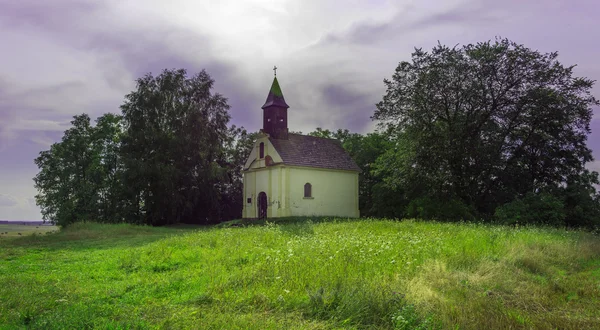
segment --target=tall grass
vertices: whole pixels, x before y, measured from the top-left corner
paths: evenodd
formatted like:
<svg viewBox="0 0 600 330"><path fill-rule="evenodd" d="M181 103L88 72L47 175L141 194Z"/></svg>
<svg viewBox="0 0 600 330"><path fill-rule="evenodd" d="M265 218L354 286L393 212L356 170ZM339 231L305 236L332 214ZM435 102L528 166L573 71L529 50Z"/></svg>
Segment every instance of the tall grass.
<svg viewBox="0 0 600 330"><path fill-rule="evenodd" d="M0 300L0 324L7 328L201 328L298 329L361 328L560 328L596 328L600 322L600 243L597 237L582 232L540 228L516 228L471 224L448 224L435 222L332 219L315 223L307 219L300 222L268 223L262 226L183 229L140 227L125 225L78 224L53 235L20 238L0 242Z"/></svg>

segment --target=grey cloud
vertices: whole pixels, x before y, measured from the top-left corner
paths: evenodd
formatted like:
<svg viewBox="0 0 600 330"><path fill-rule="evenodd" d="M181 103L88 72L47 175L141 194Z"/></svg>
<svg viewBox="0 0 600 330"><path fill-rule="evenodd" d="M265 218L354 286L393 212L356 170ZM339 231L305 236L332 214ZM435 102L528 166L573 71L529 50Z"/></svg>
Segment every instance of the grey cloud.
<svg viewBox="0 0 600 330"><path fill-rule="evenodd" d="M370 123L370 116L372 115L375 103L371 95L345 87L343 83L336 83L334 80L315 87L316 95L320 101L315 108L309 108L310 105L303 102L299 102L297 110L292 108L291 111L298 111L298 113L293 115L305 123L313 123L315 127L309 127L308 130L314 130L317 126L334 130L339 128L348 129L354 132L362 132Z"/></svg>
<svg viewBox="0 0 600 330"><path fill-rule="evenodd" d="M370 118L375 108L375 102L372 95L369 95L362 92L358 92L345 87L341 84L329 84L323 87L321 91L324 100L326 104L326 108L337 108L337 121L341 126L335 128L346 128L355 132L362 132L370 123Z"/></svg>
<svg viewBox="0 0 600 330"><path fill-rule="evenodd" d="M409 24L405 27L408 31L425 28L436 27L443 25L462 24L467 23L472 26L474 24L489 24L499 20L488 5L483 1L471 1L447 11L428 16Z"/></svg>
<svg viewBox="0 0 600 330"><path fill-rule="evenodd" d="M44 34L66 47L92 53L97 60L98 65L89 71L101 75L81 77L86 82L77 86L70 84L59 84L39 90L27 90L20 93L30 99L36 95L43 95L51 92L62 93L65 100L74 91L68 89L78 87L87 88L88 94L97 82L105 82L115 93L107 96L101 102L95 101L84 108L51 118L63 122L76 113L87 112L92 116L106 112L118 112L124 96L134 88L134 80L147 73L158 74L164 69L186 68L190 75L204 69L216 80L222 94L230 98L245 88L235 76L233 65L220 61L212 51L210 39L206 36L189 30L159 22L151 28L141 29L122 26L113 26L108 22L102 20L103 15L96 15L109 9L97 3L69 0L59 0L50 4L41 4L31 1L11 1L0 5L0 19L6 26L10 25ZM30 113L38 111L41 117L48 118L52 113L51 109L29 104L21 97L14 95L10 99L0 102L0 112L4 113L1 119L9 125L16 112ZM234 100L232 112L239 112L238 106L246 102ZM1 125L0 130L7 130Z"/></svg>
<svg viewBox="0 0 600 330"><path fill-rule="evenodd" d="M211 41L207 37L192 31L167 26L153 31L123 31L119 33L100 33L90 36L89 41L82 47L109 54L113 58L117 58L128 73L127 77L133 80L148 73L158 75L163 69L174 69L185 68L191 76L204 68L216 82L216 86L222 86L220 90L224 96L230 98L234 95L242 94L246 87L237 79L234 65L222 61L218 59L211 48ZM121 92L124 97L134 86L132 80L129 85L121 76L113 76L109 63L103 73L104 78L113 89ZM230 102L234 111L238 110L236 104ZM240 105L244 102L236 102Z"/></svg>
<svg viewBox="0 0 600 330"><path fill-rule="evenodd" d="M207 38L189 31L166 28L162 30L144 32L140 31L120 31L120 33L102 33L91 35L86 43L79 46L91 50L110 54L119 58L127 70L137 77L149 72L157 73L167 68L186 68L191 71L199 71L201 61L192 60L192 54L187 54L185 48L187 43L208 46L209 42ZM182 40L181 48L174 48L166 41L173 38ZM198 54L198 58L206 60L211 57L207 56L208 51L202 54ZM206 62L214 62L212 58ZM214 67L220 69L218 63Z"/></svg>
<svg viewBox="0 0 600 330"><path fill-rule="evenodd" d="M39 108L40 106L33 105L36 103L46 103L48 98L53 98L57 96L78 95L85 92L86 84L82 81L68 81L59 83L48 86L26 89L9 95L5 95L5 101L0 101L0 106L4 106L4 104L8 102L6 100L19 104L26 107L30 107Z"/></svg>
<svg viewBox="0 0 600 330"><path fill-rule="evenodd" d="M432 14L428 12L423 13L413 5L405 7L395 15L392 19L387 22L381 22L363 21L355 24L345 31L338 33L329 34L323 37L317 44L341 43L346 44L369 45L396 40L400 37L405 37L414 32L422 32L430 28L452 25L478 25L489 24L500 19L494 14L486 0L472 0L445 11Z"/></svg>
<svg viewBox="0 0 600 330"><path fill-rule="evenodd" d="M262 124L262 111L261 106L264 105L260 102L262 101L262 95L241 95L232 93L225 96L228 98L228 103L231 107L230 113L232 117L231 119L231 123L237 126L242 126L251 131L258 131ZM265 87L266 92L269 86Z"/></svg>
<svg viewBox="0 0 600 330"><path fill-rule="evenodd" d="M67 101L69 95L76 95L81 92L84 85L82 82L67 82L41 88L35 88L22 91L15 93L7 93L1 94L0 103L0 129L9 130L13 126L18 115L25 114L28 118L45 119L64 123L65 119L70 115L61 114L45 104L45 100L49 98L62 97Z"/></svg>
<svg viewBox="0 0 600 330"><path fill-rule="evenodd" d="M56 0L50 3L35 1L10 0L0 5L0 21L5 21L4 25L46 34L56 42L72 48L95 53L99 59L99 66L107 65L105 69L107 81L116 88L125 87L118 82L120 77L110 76L110 72L117 63L111 63L111 58L117 57L128 71L136 77L149 72L157 72L165 68L182 67L198 71L200 62L206 61L211 66L222 71L214 62L219 62L212 56L210 37L160 21L143 29L127 26L127 22L117 21L110 9L100 1L64 0Z"/></svg>
<svg viewBox="0 0 600 330"><path fill-rule="evenodd" d="M600 161L596 160L598 161L591 162L586 164L586 168L592 171L595 171L600 173Z"/></svg>
<svg viewBox="0 0 600 330"><path fill-rule="evenodd" d="M16 199L10 196L4 194L0 194L0 207L12 207L17 205L18 203Z"/></svg>
<svg viewBox="0 0 600 330"><path fill-rule="evenodd" d="M25 132L17 132L16 143L9 144L0 150L0 173L10 173L25 172L29 173L29 178L33 178L38 169L33 160L38 156L40 151L49 149L50 144L60 140L63 134L63 131L52 131L32 130ZM25 184L32 186L33 182L30 181ZM0 189L2 188L0 184Z"/></svg>
<svg viewBox="0 0 600 330"><path fill-rule="evenodd" d="M344 107L350 106L359 103L364 103L368 96L351 90L345 87L341 84L327 84L321 88L321 91L323 98L327 103L337 105Z"/></svg>
<svg viewBox="0 0 600 330"><path fill-rule="evenodd" d="M69 24L69 22L78 17L100 9L102 8L99 1L73 0L58 0L48 1L26 0L4 0L0 5L0 25L13 28L18 27L38 26L44 29L56 30Z"/></svg>
<svg viewBox="0 0 600 330"><path fill-rule="evenodd" d="M264 94L256 95L249 90L247 82L249 77L240 77L235 65L221 60L216 55L209 37L200 33L163 22L158 22L144 29L120 25L114 26L104 21L109 8L100 4L88 2L73 6L76 0L59 0L58 5L34 6L33 1L25 2L15 1L0 6L0 20L10 16L9 24L20 24L20 28L32 29L36 33L44 33L66 47L92 53L98 60L98 66L93 69L101 75L84 77L89 88L90 80L104 81L115 93L100 104L91 104L77 113L86 112L93 116L106 111L118 112L124 96L135 87L135 79L147 73L158 74L164 69L186 68L191 75L204 68L215 80L215 89L226 97L231 107L232 122L239 126L258 127L260 120L262 100L268 90L269 85L264 87ZM0 104L0 108L22 108L16 106L16 100L9 105ZM64 121L70 118L74 113L70 113L53 119ZM24 17L23 22L15 17ZM23 112L31 113L28 109ZM61 85L53 87L59 89Z"/></svg>

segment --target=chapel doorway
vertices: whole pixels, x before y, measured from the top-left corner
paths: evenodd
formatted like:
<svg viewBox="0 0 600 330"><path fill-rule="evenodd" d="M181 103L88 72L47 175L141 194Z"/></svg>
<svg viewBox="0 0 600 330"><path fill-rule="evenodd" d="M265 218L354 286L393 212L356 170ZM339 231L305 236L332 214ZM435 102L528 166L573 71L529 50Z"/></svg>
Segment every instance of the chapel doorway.
<svg viewBox="0 0 600 330"><path fill-rule="evenodd" d="M267 217L267 207L268 205L267 200L267 196L265 192L260 192L258 196L258 218L261 219L266 219Z"/></svg>

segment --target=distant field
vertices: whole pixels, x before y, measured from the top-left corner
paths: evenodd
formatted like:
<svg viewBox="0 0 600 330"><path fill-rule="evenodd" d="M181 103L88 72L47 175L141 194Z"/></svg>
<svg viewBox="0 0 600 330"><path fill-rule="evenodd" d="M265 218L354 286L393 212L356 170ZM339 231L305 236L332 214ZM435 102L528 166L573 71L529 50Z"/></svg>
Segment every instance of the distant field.
<svg viewBox="0 0 600 330"><path fill-rule="evenodd" d="M55 226L43 225L33 225L11 224L0 224L0 240L4 237L14 237L34 234L39 235L43 235L49 232L56 231L59 229Z"/></svg>
<svg viewBox="0 0 600 330"><path fill-rule="evenodd" d="M600 242L598 236L581 232L538 228L515 228L470 224L448 224L431 222L372 220L351 221L338 219L328 222L294 222L245 227L177 228L158 228L121 225L78 224L57 233L0 239L0 328L145 329L149 328L196 329L327 329L342 328L411 329L415 328L466 329L552 328L567 329L598 329L600 324Z"/></svg>

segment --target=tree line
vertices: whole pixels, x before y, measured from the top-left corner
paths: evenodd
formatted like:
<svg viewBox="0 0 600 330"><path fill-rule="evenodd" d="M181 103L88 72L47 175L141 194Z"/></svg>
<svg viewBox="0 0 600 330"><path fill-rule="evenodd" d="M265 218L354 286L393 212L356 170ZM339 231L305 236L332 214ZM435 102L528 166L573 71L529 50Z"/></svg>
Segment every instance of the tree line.
<svg viewBox="0 0 600 330"><path fill-rule="evenodd" d="M98 118L93 126L88 114L76 115L61 141L52 145L50 150L42 151L35 162L41 170L34 179L38 194L35 201L41 208L43 218L63 226L79 221L118 222L158 225L181 223L212 223L241 216L242 200L242 186L241 169L253 143L254 135L233 125L229 126L229 107L224 97L211 91L214 81L205 70L191 77L183 70L165 70L155 78L150 73L137 80L137 89L126 96L119 115L108 113Z"/></svg>
<svg viewBox="0 0 600 330"><path fill-rule="evenodd" d="M597 172L587 171L585 164L594 160L586 144L593 108L600 104L591 93L594 81L573 75L574 66L564 66L559 62L557 53L540 53L505 38L452 48L439 44L430 51L415 48L410 61L400 61L391 79L385 79L386 92L371 116L379 125L375 132L364 134L353 133L346 129L331 130L318 128L309 135L339 139L362 170L359 180L360 216L401 218L414 217L447 221L468 220L494 221L508 224L529 223L594 228L600 225L600 196L595 188L599 181ZM224 97L211 91L214 81L205 70L189 78L185 70L165 70L156 77L149 74L137 80L137 89L126 96L119 115L109 113L99 117L94 126L86 113L75 117L62 139L34 160L41 170L34 179L39 194L35 197L44 218L63 226L82 220L160 225L176 223L212 223L241 217L243 199L241 170L257 134L229 124L229 107Z"/></svg>

